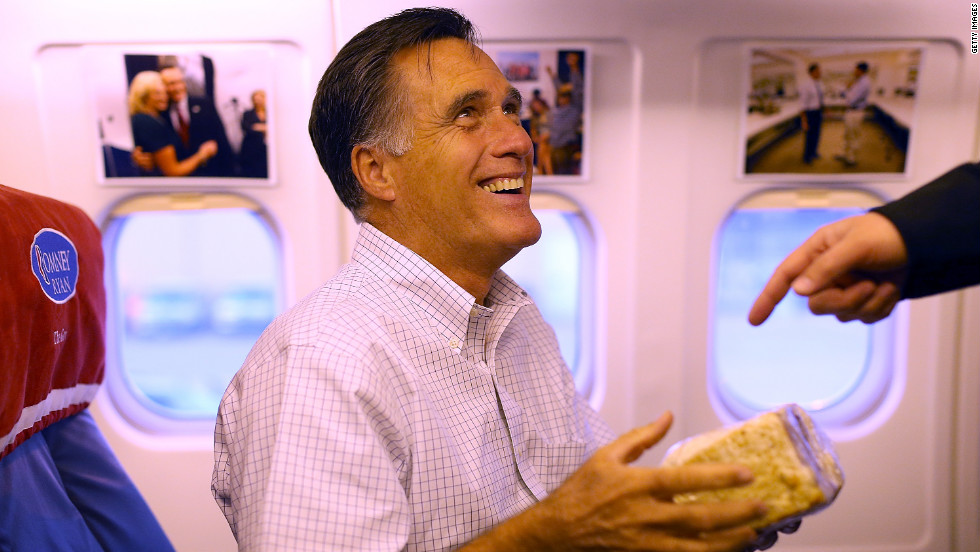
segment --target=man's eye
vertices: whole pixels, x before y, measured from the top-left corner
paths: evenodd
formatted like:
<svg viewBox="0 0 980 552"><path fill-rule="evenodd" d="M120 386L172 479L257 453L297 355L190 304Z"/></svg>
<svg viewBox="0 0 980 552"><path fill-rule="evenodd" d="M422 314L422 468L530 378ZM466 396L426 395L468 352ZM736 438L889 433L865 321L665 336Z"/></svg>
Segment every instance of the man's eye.
<svg viewBox="0 0 980 552"><path fill-rule="evenodd" d="M459 111L456 117L459 118L465 118L472 117L476 115L476 110L472 107L466 107Z"/></svg>
<svg viewBox="0 0 980 552"><path fill-rule="evenodd" d="M520 105L514 103L512 104L505 104L503 107L503 112L508 115L513 114L519 114L520 110Z"/></svg>

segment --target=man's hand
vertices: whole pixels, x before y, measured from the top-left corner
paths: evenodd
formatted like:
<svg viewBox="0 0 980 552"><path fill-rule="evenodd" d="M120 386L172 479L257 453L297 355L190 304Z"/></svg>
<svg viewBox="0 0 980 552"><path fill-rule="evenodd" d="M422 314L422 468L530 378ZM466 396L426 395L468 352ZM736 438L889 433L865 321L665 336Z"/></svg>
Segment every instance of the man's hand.
<svg viewBox="0 0 980 552"><path fill-rule="evenodd" d="M218 148L217 142L214 140L209 140L202 143L197 152L200 155L206 160L216 155Z"/></svg>
<svg viewBox="0 0 980 552"><path fill-rule="evenodd" d="M545 535L549 541L533 549L548 550L640 550L733 551L745 549L756 537L756 532L744 525L765 513L765 505L755 502L735 502L704 504L675 504L672 499L675 494L744 485L751 481L752 473L744 467L724 465L704 465L669 468L642 468L629 465L664 436L673 421L668 412L654 423L632 430L600 450L541 503Z"/></svg>
<svg viewBox="0 0 980 552"><path fill-rule="evenodd" d="M834 222L819 229L779 265L751 308L748 321L754 325L761 325L791 288L800 295L807 297L810 310L815 314L833 314L843 322L858 320L867 323L873 323L888 316L900 298L908 260L904 242L897 230L886 217L876 213L869 213Z"/></svg>
<svg viewBox="0 0 980 552"><path fill-rule="evenodd" d="M778 539L779 533L788 534L795 533L801 525L802 519L800 518L785 520L774 527L766 528L752 544L743 552L753 552L757 550L762 551L770 549L777 543Z"/></svg>

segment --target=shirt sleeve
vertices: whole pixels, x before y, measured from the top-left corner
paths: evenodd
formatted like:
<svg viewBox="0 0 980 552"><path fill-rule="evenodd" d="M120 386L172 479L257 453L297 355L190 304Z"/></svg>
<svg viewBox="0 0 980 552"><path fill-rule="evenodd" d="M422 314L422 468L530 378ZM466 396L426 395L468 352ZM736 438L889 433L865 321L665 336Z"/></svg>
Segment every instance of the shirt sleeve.
<svg viewBox="0 0 980 552"><path fill-rule="evenodd" d="M814 109L810 107L816 103L815 98L816 94L814 86L811 79L810 81L802 81L799 88L800 96L800 102L802 110Z"/></svg>
<svg viewBox="0 0 980 552"><path fill-rule="evenodd" d="M969 163L959 166L902 198L871 210L887 217L898 229L905 243L909 259L909 275L903 290L903 298L915 298L953 290L980 283L980 163Z"/></svg>
<svg viewBox="0 0 980 552"><path fill-rule="evenodd" d="M310 346L290 346L254 361L250 359L228 389L220 407L215 439L216 463L212 489L238 541L240 551L311 550L394 551L403 549L412 523L403 479L408 449L391 444L405 441L399 437L402 425L385 394L392 387L363 374L378 373L365 365L373 361Z"/></svg>

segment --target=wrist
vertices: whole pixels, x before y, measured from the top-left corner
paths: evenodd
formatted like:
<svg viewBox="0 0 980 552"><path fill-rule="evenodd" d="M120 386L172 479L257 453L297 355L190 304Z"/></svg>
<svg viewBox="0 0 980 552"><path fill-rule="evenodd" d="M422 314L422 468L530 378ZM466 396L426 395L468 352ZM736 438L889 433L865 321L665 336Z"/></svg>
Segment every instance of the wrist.
<svg viewBox="0 0 980 552"><path fill-rule="evenodd" d="M557 537L557 529L556 519L547 503L541 502L500 524L472 541L460 550L460 552L486 552L504 550L525 550L539 552L548 552L568 549L560 546Z"/></svg>

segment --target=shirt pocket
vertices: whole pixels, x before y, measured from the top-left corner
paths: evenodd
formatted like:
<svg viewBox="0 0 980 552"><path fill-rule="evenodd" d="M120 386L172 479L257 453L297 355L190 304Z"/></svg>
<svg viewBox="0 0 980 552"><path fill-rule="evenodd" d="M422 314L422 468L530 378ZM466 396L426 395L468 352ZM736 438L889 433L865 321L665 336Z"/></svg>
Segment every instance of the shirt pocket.
<svg viewBox="0 0 980 552"><path fill-rule="evenodd" d="M543 441L530 447L530 457L540 480L546 490L549 494L556 488L586 461L589 448L587 442L577 439L548 443Z"/></svg>

